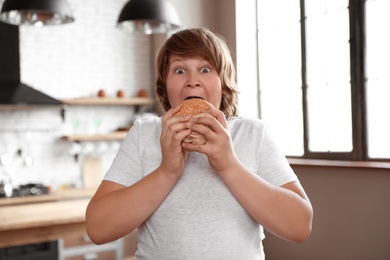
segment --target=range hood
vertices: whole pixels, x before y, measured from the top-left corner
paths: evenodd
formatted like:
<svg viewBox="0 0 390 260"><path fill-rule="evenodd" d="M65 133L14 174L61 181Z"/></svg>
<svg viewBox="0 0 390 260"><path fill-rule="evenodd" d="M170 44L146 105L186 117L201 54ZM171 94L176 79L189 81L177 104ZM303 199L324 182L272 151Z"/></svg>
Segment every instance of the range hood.
<svg viewBox="0 0 390 260"><path fill-rule="evenodd" d="M19 43L19 26L10 25L0 22L0 106L6 105L11 106L62 106L65 104L60 101L43 93L36 89L21 82L20 77L20 66Z"/></svg>
<svg viewBox="0 0 390 260"><path fill-rule="evenodd" d="M63 103L25 84L16 82L0 82L0 105L59 105L63 105Z"/></svg>

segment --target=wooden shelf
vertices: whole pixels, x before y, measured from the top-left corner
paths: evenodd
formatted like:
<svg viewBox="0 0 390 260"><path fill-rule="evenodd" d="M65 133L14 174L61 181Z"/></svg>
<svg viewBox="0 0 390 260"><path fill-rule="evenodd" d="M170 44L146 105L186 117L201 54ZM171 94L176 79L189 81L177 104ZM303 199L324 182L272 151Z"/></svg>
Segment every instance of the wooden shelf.
<svg viewBox="0 0 390 260"><path fill-rule="evenodd" d="M155 102L152 98L146 97L115 98L103 97L94 97L90 98L80 98L62 99L61 101L67 105L84 106L136 106L136 113L138 107L141 106L153 105ZM65 136L61 139L71 142L94 141L110 141L123 140L125 137L128 131L117 131L112 133L102 134L89 134L71 135Z"/></svg>
<svg viewBox="0 0 390 260"><path fill-rule="evenodd" d="M127 131L118 131L114 132L105 134L100 134L90 135L86 134L74 135L64 136L63 139L70 142L83 141L108 141L123 140L127 134L129 132Z"/></svg>
<svg viewBox="0 0 390 260"><path fill-rule="evenodd" d="M144 97L119 98L113 98L103 97L101 98L97 97L95 98L79 98L65 99L61 99L62 102L69 105L98 106L104 105L119 106L133 106L152 105L154 104L154 100L152 98Z"/></svg>

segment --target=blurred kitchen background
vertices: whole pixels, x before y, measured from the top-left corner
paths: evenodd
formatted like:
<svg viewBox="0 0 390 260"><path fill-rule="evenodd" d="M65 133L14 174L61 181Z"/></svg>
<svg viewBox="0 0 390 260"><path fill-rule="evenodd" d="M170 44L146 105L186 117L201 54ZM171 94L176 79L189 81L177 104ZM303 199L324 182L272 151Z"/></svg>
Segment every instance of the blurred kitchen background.
<svg viewBox="0 0 390 260"><path fill-rule="evenodd" d="M86 0L88 1L69 1L77 22L58 26L46 26L39 28L28 26L19 26L20 52L20 74L22 82L56 99L91 97L97 97L99 90L104 90L107 97L116 97L117 90L122 90L127 97L136 96L139 89L145 89L150 96L153 91L153 73L152 69L153 57L151 53L152 43L148 35L132 35L115 28L118 15L126 1L120 0L106 2ZM126 107L108 106L73 106L66 110L62 119L60 107L36 108L31 107L24 109L0 109L1 153L9 153L13 155L13 162L7 167L2 166L1 171L9 176L15 186L30 182L40 182L51 187L55 190L65 186L81 187L81 167L84 155L89 155L93 145L95 156L102 157L104 170L118 148L118 141L106 142L81 142L76 148L74 143L61 140L62 136L72 134L87 134L108 133L120 127L127 127L134 118L134 109L130 106ZM24 161L26 155L33 157L33 164L28 168ZM75 153L81 156L75 160ZM22 150L22 154L18 154L18 150Z"/></svg>
<svg viewBox="0 0 390 260"><path fill-rule="evenodd" d="M56 99L81 98L97 97L99 90L103 90L108 98L116 97L117 91L122 90L126 97L135 97L140 90L145 90L148 96L154 99L154 61L156 50L168 35L155 35L129 34L115 27L120 11L127 1L119 0L104 2L86 0L84 1L69 1L76 21L71 23L59 26L45 26L40 28L29 26L19 26L20 62L20 77L22 82ZM55 189L68 186L81 187L81 168L84 155L90 155L93 145L94 155L102 158L103 173L107 168L118 148L118 141L106 142L81 142L76 144L64 141L60 137L72 134L88 134L107 133L129 126L136 116L134 106L71 106L65 111L63 120L59 107L17 109L17 106L0 110L1 153L9 153L13 155L13 162L5 167L1 167L2 172L9 176L15 186L30 182L41 182ZM192 3L171 1L181 9L182 27L205 26L215 30L220 22L216 14L220 16L234 17L234 1L220 1L214 0L209 2L205 1L196 1ZM223 18L231 24L224 29L234 36L234 19ZM23 157L28 154L33 157L33 166L26 167ZM140 107L139 113L147 112L154 109L150 107ZM219 12L226 8L230 12ZM75 159L75 153L79 154L79 158Z"/></svg>

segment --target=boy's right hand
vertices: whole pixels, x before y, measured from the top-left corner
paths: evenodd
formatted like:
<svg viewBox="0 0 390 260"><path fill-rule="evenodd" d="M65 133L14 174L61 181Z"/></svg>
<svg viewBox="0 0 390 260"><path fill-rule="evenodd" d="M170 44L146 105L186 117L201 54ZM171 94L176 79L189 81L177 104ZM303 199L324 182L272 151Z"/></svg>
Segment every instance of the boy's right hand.
<svg viewBox="0 0 390 260"><path fill-rule="evenodd" d="M191 130L186 127L186 123L190 120L190 116L176 117L171 117L180 109L180 105L176 107L171 109L166 112L166 113L162 118L162 130L161 134L160 141L162 156L162 161L160 166L163 172L175 178L180 178L184 169L185 164L187 159L187 152L183 149L181 144L184 138L190 134Z"/></svg>

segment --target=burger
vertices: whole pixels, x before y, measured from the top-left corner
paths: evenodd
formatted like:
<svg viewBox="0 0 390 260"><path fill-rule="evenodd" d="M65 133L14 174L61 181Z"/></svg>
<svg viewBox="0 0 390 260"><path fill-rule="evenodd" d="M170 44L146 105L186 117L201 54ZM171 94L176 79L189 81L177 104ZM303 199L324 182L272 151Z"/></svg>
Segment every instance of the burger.
<svg viewBox="0 0 390 260"><path fill-rule="evenodd" d="M200 98L192 98L184 101L180 104L180 110L173 115L173 117L186 116L191 116L196 118L201 117L207 117L214 118L211 114L207 113L204 113L204 111L210 108L214 108L212 104ZM207 142L204 136L196 132L192 131L182 142L189 143L196 145L202 145L206 143Z"/></svg>

